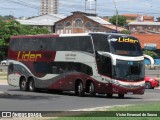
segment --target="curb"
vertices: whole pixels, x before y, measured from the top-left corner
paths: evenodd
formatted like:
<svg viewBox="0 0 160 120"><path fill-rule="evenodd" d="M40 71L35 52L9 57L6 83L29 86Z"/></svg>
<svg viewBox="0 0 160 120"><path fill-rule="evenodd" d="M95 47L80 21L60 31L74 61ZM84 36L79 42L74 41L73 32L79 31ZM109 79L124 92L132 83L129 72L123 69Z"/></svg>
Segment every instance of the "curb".
<svg viewBox="0 0 160 120"><path fill-rule="evenodd" d="M4 96L8 96L9 94L5 92L0 91L0 97Z"/></svg>
<svg viewBox="0 0 160 120"><path fill-rule="evenodd" d="M5 93L1 91L0 90L0 95Z"/></svg>
<svg viewBox="0 0 160 120"><path fill-rule="evenodd" d="M68 110L71 111L103 111L110 108L117 107L124 107L134 105L132 104L127 104L125 105L118 105L106 106L100 107L88 108L80 109L72 110Z"/></svg>
<svg viewBox="0 0 160 120"><path fill-rule="evenodd" d="M8 83L0 83L0 85L8 85Z"/></svg>

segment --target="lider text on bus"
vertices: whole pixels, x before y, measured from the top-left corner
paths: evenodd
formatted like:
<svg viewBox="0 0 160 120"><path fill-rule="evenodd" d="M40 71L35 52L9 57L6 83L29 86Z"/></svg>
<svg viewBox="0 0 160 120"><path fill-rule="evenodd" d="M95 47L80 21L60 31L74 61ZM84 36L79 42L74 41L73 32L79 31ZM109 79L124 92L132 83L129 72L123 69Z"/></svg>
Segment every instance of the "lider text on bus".
<svg viewBox="0 0 160 120"><path fill-rule="evenodd" d="M37 59L42 57L42 55L40 54L34 54L29 51L28 53L24 52L20 52L19 50L17 58L18 61L37 61Z"/></svg>

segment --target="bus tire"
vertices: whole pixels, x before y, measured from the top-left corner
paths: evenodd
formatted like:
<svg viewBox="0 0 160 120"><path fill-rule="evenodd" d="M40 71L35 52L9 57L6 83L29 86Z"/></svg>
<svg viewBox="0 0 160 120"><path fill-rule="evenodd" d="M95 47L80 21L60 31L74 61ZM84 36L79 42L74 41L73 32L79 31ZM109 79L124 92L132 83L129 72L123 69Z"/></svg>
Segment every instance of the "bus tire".
<svg viewBox="0 0 160 120"><path fill-rule="evenodd" d="M119 99L120 98L124 98L124 94L118 94Z"/></svg>
<svg viewBox="0 0 160 120"><path fill-rule="evenodd" d="M113 94L108 93L107 96L108 98L112 98Z"/></svg>
<svg viewBox="0 0 160 120"><path fill-rule="evenodd" d="M28 89L28 85L25 77L24 77L20 80L20 84L19 87L20 85L20 90L25 91L29 90Z"/></svg>
<svg viewBox="0 0 160 120"><path fill-rule="evenodd" d="M32 92L36 91L35 83L33 78L31 78L28 83L28 87L30 92Z"/></svg>
<svg viewBox="0 0 160 120"><path fill-rule="evenodd" d="M75 93L77 93L75 94L81 97L85 96L84 95L84 91L82 82L81 81L77 83L79 84L76 85Z"/></svg>
<svg viewBox="0 0 160 120"><path fill-rule="evenodd" d="M90 81L89 88L89 96L93 97L94 95L95 97L95 88L93 83L91 82Z"/></svg>

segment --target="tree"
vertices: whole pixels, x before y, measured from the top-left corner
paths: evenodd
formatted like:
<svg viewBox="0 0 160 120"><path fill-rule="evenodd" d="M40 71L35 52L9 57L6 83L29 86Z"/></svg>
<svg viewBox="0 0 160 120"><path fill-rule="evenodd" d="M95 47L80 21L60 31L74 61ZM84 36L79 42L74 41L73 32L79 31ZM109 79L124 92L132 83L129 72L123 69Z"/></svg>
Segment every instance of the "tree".
<svg viewBox="0 0 160 120"><path fill-rule="evenodd" d="M21 28L22 26L20 33L19 31L19 35L30 35L43 34L47 34L50 32L45 28L40 28L26 25L21 25Z"/></svg>
<svg viewBox="0 0 160 120"><path fill-rule="evenodd" d="M4 59L7 55L7 51L8 51L7 49L9 44L9 40L11 36L24 35L28 35L43 34L47 34L50 32L46 29L42 28L35 28L31 26L24 26L22 25L18 22L14 20L8 21L7 22L3 20L0 20L0 59Z"/></svg>
<svg viewBox="0 0 160 120"><path fill-rule="evenodd" d="M130 31L128 30L124 30L120 32L123 34L130 34Z"/></svg>
<svg viewBox="0 0 160 120"><path fill-rule="evenodd" d="M126 23L126 17L124 16L118 16L118 26L122 26L122 27L126 25L127 21ZM110 22L115 25L116 25L116 21L117 17L116 15L112 17L109 19L109 23Z"/></svg>
<svg viewBox="0 0 160 120"><path fill-rule="evenodd" d="M3 16L3 20L11 20L15 19L14 16L10 15L5 15L7 16Z"/></svg>
<svg viewBox="0 0 160 120"><path fill-rule="evenodd" d="M151 56L153 58L157 58L158 56L158 54L153 51L145 50L144 49L143 54L145 54Z"/></svg>

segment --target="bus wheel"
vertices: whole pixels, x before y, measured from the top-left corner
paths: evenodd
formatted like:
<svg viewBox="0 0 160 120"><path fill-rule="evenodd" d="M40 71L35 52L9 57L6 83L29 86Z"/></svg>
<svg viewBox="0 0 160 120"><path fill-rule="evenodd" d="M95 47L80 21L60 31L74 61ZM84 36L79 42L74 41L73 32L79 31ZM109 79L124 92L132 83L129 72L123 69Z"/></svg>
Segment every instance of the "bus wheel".
<svg viewBox="0 0 160 120"><path fill-rule="evenodd" d="M29 91L32 92L36 91L35 83L33 79L30 79L28 84L29 86Z"/></svg>
<svg viewBox="0 0 160 120"><path fill-rule="evenodd" d="M119 99L120 98L124 98L124 94L118 94Z"/></svg>
<svg viewBox="0 0 160 120"><path fill-rule="evenodd" d="M23 77L20 81L20 90L25 91L27 91L28 90L27 83L26 79L24 78Z"/></svg>
<svg viewBox="0 0 160 120"><path fill-rule="evenodd" d="M113 94L108 93L107 96L108 98L112 98Z"/></svg>
<svg viewBox="0 0 160 120"><path fill-rule="evenodd" d="M93 83L91 82L90 81L89 88L89 94L91 97L95 96L95 88Z"/></svg>
<svg viewBox="0 0 160 120"><path fill-rule="evenodd" d="M84 91L82 82L79 82L76 86L76 90L75 91L76 95L80 96L81 97L85 96L84 95Z"/></svg>

